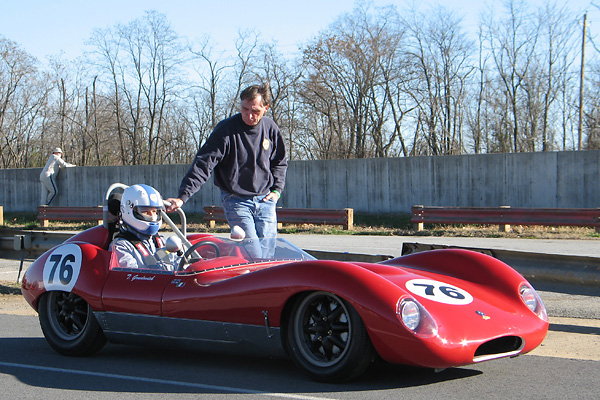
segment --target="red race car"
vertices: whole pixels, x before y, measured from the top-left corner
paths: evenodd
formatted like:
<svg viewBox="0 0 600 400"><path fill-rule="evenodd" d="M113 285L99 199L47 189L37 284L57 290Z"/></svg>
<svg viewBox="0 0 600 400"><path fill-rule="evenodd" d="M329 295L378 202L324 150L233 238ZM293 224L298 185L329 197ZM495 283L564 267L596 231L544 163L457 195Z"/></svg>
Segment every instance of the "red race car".
<svg viewBox="0 0 600 400"><path fill-rule="evenodd" d="M184 254L175 270L137 269L120 268L109 248L112 232L107 203L111 193L126 186L116 183L105 193L105 224L85 230L44 254L29 267L23 279L22 294L38 314L45 339L59 353L72 356L90 355L100 350L106 342L157 345L173 344L202 351L287 357L314 379L321 381L342 381L355 378L365 371L377 356L386 362L439 369L523 354L539 346L545 337L549 326L546 310L539 296L523 276L497 259L477 252L452 249L428 251L377 263L318 260L283 239L275 239L274 254L268 258L258 257L247 239L222 238L207 234L186 234L185 216L181 210L181 229L163 212L163 217L183 243Z"/></svg>

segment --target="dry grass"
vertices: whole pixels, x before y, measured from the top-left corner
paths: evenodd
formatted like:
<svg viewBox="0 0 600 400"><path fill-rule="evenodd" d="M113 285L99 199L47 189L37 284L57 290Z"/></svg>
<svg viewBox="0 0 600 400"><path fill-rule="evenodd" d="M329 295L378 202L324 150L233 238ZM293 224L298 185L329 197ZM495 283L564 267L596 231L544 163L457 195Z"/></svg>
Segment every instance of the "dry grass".
<svg viewBox="0 0 600 400"><path fill-rule="evenodd" d="M500 232L498 226L478 226L474 225L456 226L447 225L443 226L435 226L424 232L425 235L434 236L480 237L520 238L521 239L583 239L598 240L600 236L594 228L578 227L559 227L537 226L513 226L511 232Z"/></svg>

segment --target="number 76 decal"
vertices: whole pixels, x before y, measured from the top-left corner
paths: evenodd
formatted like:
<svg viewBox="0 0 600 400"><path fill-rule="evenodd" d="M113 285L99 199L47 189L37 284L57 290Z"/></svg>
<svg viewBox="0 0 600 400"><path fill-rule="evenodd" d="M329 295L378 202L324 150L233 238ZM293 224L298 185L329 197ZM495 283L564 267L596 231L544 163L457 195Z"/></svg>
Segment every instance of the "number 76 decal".
<svg viewBox="0 0 600 400"><path fill-rule="evenodd" d="M456 305L464 305L469 304L473 301L473 297L466 291L455 286L438 281L426 279L414 279L407 282L405 286L409 291L418 296L434 301L447 304Z"/></svg>
<svg viewBox="0 0 600 400"><path fill-rule="evenodd" d="M74 244L66 244L55 249L47 258L44 266L43 275L44 285L47 291L52 290L59 290L69 292L72 290L79 276L81 270L82 256L80 247Z"/></svg>

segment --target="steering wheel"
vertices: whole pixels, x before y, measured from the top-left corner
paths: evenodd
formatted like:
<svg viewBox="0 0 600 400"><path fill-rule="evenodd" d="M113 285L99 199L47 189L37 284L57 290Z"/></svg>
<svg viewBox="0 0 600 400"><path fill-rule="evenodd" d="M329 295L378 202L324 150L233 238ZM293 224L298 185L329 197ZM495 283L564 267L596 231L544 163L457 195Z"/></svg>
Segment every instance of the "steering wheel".
<svg viewBox="0 0 600 400"><path fill-rule="evenodd" d="M181 272L186 264L190 264L200 259L194 259L189 256L200 247L207 245L213 248L215 252L215 257L220 257L220 250L218 246L214 242L205 240L206 241L201 241L194 244L186 250L181 259L177 270ZM202 257L199 258L202 259Z"/></svg>

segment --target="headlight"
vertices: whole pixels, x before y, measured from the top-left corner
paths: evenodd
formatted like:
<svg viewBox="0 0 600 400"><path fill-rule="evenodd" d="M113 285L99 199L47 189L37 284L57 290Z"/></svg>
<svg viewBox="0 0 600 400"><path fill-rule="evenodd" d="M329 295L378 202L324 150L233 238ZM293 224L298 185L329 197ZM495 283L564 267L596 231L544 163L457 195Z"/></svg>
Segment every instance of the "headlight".
<svg viewBox="0 0 600 400"><path fill-rule="evenodd" d="M531 311L535 312L535 311L537 307L537 301L534 290L531 288L527 286L522 286L520 289L520 294L521 298L523 301Z"/></svg>
<svg viewBox="0 0 600 400"><path fill-rule="evenodd" d="M545 307L541 299L537 293L533 288L525 284L520 287L519 292L521 299L526 306L541 319L548 321L548 319Z"/></svg>
<svg viewBox="0 0 600 400"><path fill-rule="evenodd" d="M420 311L418 305L414 301L410 300L406 300L401 303L400 307L400 311L401 319L404 325L410 330L415 331L420 323L421 318Z"/></svg>
<svg viewBox="0 0 600 400"><path fill-rule="evenodd" d="M437 335L438 329L436 323L426 309L415 300L405 296L398 301L396 311L398 318L405 327L417 335L423 337L431 337Z"/></svg>

